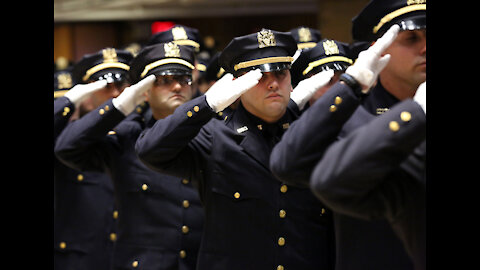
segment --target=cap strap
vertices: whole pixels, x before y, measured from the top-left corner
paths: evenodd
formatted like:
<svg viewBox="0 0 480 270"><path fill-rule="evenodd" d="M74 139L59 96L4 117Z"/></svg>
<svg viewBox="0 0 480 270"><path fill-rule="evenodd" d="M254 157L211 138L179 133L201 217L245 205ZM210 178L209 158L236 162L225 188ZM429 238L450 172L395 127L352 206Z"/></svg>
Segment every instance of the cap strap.
<svg viewBox="0 0 480 270"><path fill-rule="evenodd" d="M86 71L86 72L82 79L83 81L87 81L90 77L90 76L99 71L104 69L111 68L116 68L123 69L128 71L131 68L126 64L118 62L114 62L108 63L109 62L105 63L102 63L93 67Z"/></svg>
<svg viewBox="0 0 480 270"><path fill-rule="evenodd" d="M174 40L171 42L173 42L179 45L187 45L192 46L196 48L199 48L200 47L199 43L196 42L192 40Z"/></svg>
<svg viewBox="0 0 480 270"><path fill-rule="evenodd" d="M197 70L202 71L206 71L206 66L203 64L197 63L195 66Z"/></svg>
<svg viewBox="0 0 480 270"><path fill-rule="evenodd" d="M332 62L346 62L350 64L354 63L353 62L352 60L346 57L340 56L330 56L332 57L328 57L309 63L307 68L301 73L304 75L305 75L309 72L314 68L320 65Z"/></svg>
<svg viewBox="0 0 480 270"><path fill-rule="evenodd" d="M216 75L217 78L220 78L224 73L225 71L221 66L217 74Z"/></svg>
<svg viewBox="0 0 480 270"><path fill-rule="evenodd" d="M415 4L417 5L412 5L403 7L392 12L383 17L380 21L373 29L373 34L376 34L381 27L395 18L402 15L410 12L422 10L426 10L426 4Z"/></svg>
<svg viewBox="0 0 480 270"><path fill-rule="evenodd" d="M151 63L145 66L145 67L143 71L140 76L142 78L152 69L162 65L174 63L176 64L180 64L188 67L192 69L192 71L195 67L192 64L185 60L177 58L164 58Z"/></svg>
<svg viewBox="0 0 480 270"><path fill-rule="evenodd" d="M293 60L293 57L289 56L284 56L286 57L270 57L259 59L238 63L238 64L234 66L234 70L236 71L239 69L245 68L258 65L270 63L285 62L289 62L290 64Z"/></svg>
<svg viewBox="0 0 480 270"><path fill-rule="evenodd" d="M304 43L297 43L297 49L301 49L315 47L317 43L315 42L306 42Z"/></svg>

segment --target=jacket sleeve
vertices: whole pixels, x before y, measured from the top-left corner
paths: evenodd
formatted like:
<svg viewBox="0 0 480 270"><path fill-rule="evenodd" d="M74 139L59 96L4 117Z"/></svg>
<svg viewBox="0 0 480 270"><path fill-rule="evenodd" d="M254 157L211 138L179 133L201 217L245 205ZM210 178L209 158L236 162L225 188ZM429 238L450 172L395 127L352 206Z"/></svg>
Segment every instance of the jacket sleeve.
<svg viewBox="0 0 480 270"><path fill-rule="evenodd" d="M112 98L102 105L88 113L79 119L69 124L58 138L55 147L55 153L59 160L60 160L68 166L81 171L105 171L106 166L106 160L109 160L108 156L110 153L107 149L108 145L105 142L108 132L112 129L126 117L112 105Z"/></svg>
<svg viewBox="0 0 480 270"><path fill-rule="evenodd" d="M215 114L208 105L204 96L200 96L185 103L178 107L174 113L163 119L157 120L151 128L144 130L137 140L135 147L136 152L139 158L145 165L154 170L185 178L194 179L201 174L202 163L203 157L208 156L212 145L211 139L211 135L204 125L214 118Z"/></svg>
<svg viewBox="0 0 480 270"><path fill-rule="evenodd" d="M335 141L344 123L348 120L359 105L359 99L354 95L352 89L343 83L338 82L309 108L295 121L291 124L289 128L284 134L279 143L274 147L270 157L270 168L274 175L282 181L297 186L308 187L311 173L314 167L319 161L327 147Z"/></svg>
<svg viewBox="0 0 480 270"><path fill-rule="evenodd" d="M409 195L408 190L405 186L408 176L404 171L399 169L401 163L425 140L426 128L426 117L420 106L410 99L398 104L382 115L331 145L313 171L310 184L313 192L318 198L334 211L357 217L371 219L380 218L386 215L394 216L396 211L401 209L402 199Z"/></svg>
<svg viewBox="0 0 480 270"><path fill-rule="evenodd" d="M68 123L71 116L75 110L75 106L74 105L68 98L64 97L60 97L54 101L54 144L57 138L66 126Z"/></svg>

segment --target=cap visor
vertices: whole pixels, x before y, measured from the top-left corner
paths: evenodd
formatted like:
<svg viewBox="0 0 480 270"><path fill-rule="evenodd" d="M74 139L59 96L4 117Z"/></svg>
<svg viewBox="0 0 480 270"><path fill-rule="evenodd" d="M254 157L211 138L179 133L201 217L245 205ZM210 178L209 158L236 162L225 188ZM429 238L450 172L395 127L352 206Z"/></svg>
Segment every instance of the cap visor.
<svg viewBox="0 0 480 270"><path fill-rule="evenodd" d="M424 16L418 16L414 17L406 18L396 23L397 24L399 25L401 30L415 30L422 29L426 28L426 17Z"/></svg>
<svg viewBox="0 0 480 270"><path fill-rule="evenodd" d="M149 71L146 76L151 75L149 74L162 75L191 75L193 70L186 66L177 64L167 64L155 68Z"/></svg>
<svg viewBox="0 0 480 270"><path fill-rule="evenodd" d="M260 69L262 73L263 72L272 72L291 68L291 64L290 63L282 62L280 63L270 63L253 66L246 68L237 70L234 75L236 76L244 73L248 71L256 69Z"/></svg>

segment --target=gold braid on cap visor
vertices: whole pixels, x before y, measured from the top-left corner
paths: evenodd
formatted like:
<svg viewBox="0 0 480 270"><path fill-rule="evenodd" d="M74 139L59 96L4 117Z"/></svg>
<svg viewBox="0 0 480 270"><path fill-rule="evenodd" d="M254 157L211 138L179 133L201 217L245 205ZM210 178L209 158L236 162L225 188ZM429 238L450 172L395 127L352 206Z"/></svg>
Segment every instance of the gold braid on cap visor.
<svg viewBox="0 0 480 270"><path fill-rule="evenodd" d="M404 7L396 10L390 13L383 17L380 21L373 29L373 34L376 34L381 27L395 18L402 15L410 12L422 10L426 10L426 4L416 4L418 5L413 5Z"/></svg>
<svg viewBox="0 0 480 270"><path fill-rule="evenodd" d="M340 56L331 56L333 57L329 57L325 58L309 63L307 68L301 73L304 75L305 75L309 72L314 68L320 65L332 62L345 62L351 64L354 62L350 59L346 57Z"/></svg>
<svg viewBox="0 0 480 270"><path fill-rule="evenodd" d="M234 66L234 70L237 71L237 70L253 66L265 64L270 63L287 62L291 63L293 61L293 57L287 56L283 56L281 57L270 57L259 59L238 63L238 64Z"/></svg>
<svg viewBox="0 0 480 270"><path fill-rule="evenodd" d="M90 77L92 75L95 73L104 69L111 68L117 68L125 70L129 71L128 70L131 68L126 64L118 62L108 62L106 63L102 63L93 67L86 71L85 75L82 78L83 81L87 81Z"/></svg>
<svg viewBox="0 0 480 270"><path fill-rule="evenodd" d="M172 63L179 64L186 66L192 69L192 70L196 68L192 65L192 64L185 60L177 58L165 58L151 63L146 66L140 76L142 78L151 70L154 68L158 67L158 66Z"/></svg>

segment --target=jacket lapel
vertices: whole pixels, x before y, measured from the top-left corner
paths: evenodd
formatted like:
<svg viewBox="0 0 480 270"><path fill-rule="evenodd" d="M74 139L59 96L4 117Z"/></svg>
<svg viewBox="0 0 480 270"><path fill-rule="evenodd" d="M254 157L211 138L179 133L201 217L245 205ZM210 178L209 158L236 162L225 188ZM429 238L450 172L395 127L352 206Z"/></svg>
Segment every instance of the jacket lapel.
<svg viewBox="0 0 480 270"><path fill-rule="evenodd" d="M244 152L255 160L263 166L269 171L269 163L270 151L265 143L263 138L258 129L249 119L245 114L244 108L238 108L232 119L233 125L234 139Z"/></svg>

